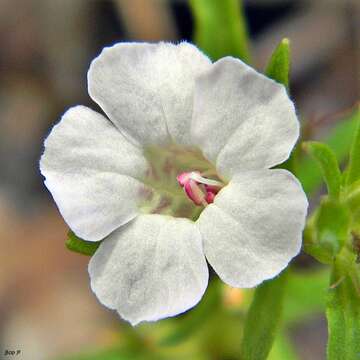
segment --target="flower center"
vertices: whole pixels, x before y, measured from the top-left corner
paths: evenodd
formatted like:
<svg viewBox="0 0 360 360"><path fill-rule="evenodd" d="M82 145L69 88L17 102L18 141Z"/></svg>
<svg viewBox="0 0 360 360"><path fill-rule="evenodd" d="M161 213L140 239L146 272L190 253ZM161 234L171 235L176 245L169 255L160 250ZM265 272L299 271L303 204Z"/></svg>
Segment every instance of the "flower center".
<svg viewBox="0 0 360 360"><path fill-rule="evenodd" d="M194 220L199 216L204 207L213 202L216 195L225 184L218 175L214 166L202 154L200 150L194 147L188 147L171 144L164 146L151 146L146 149L144 154L149 164L149 168L143 181L147 188L144 201L140 206L141 211L145 213L161 214L188 218Z"/></svg>

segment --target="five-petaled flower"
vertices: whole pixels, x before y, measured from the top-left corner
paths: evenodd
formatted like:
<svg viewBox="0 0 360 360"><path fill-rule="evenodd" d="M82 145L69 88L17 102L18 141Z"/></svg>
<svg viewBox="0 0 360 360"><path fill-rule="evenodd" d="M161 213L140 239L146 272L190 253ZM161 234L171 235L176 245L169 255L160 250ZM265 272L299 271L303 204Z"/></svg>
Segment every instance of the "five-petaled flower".
<svg viewBox="0 0 360 360"><path fill-rule="evenodd" d="M234 287L253 287L281 272L299 251L307 208L306 197L297 179L286 170L271 168L287 159L299 135L299 126L294 107L284 87L257 72L236 58L227 57L213 63L193 45L183 42L179 44L120 43L105 49L91 64L88 74L89 95L102 109L110 119L84 106L70 107L45 141L45 150L40 163L45 182L66 222L78 237L91 241L103 241L89 263L91 287L102 304L118 311L123 318L134 324L144 321L152 321L181 313L194 306L202 298L208 283L208 268L206 259L224 282Z"/></svg>

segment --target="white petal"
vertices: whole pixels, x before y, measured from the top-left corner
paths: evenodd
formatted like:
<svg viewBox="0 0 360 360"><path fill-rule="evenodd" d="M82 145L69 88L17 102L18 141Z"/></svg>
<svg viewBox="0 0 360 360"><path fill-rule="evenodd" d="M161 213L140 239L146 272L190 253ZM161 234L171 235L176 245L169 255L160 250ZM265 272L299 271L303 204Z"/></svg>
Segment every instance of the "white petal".
<svg viewBox="0 0 360 360"><path fill-rule="evenodd" d="M214 203L208 206L201 214L197 223L202 234L205 253L207 259L222 280L231 286L244 288L256 286L264 280L274 277L282 271L293 257L300 251L303 231L307 209L307 199L297 179L290 172L283 170L258 170L235 175L231 182L216 196Z"/></svg>
<svg viewBox="0 0 360 360"><path fill-rule="evenodd" d="M218 170L222 175L230 177L235 173L239 171L269 168L282 162L287 159L299 135L299 126L294 107L283 86L267 78L237 59L228 57L220 60L213 65L210 71L200 76L196 83L194 97L194 112L192 128L192 135L195 141L202 149L206 157L217 165Z"/></svg>
<svg viewBox="0 0 360 360"><path fill-rule="evenodd" d="M183 41L178 45L167 43L152 44L146 43L120 43L105 49L91 64L88 74L88 82L89 94L101 107L118 128L133 140L140 144L155 144L169 142L171 137L178 144L187 143L189 139L189 131L192 112L194 77L210 67L210 60L194 46Z"/></svg>
<svg viewBox="0 0 360 360"><path fill-rule="evenodd" d="M141 215L133 221L117 230L102 242L89 264L89 272L91 280L91 288L103 304L112 309L116 309L122 317L134 325L142 321L152 321L182 313L197 304L206 289L208 280L208 270L202 248L200 233L194 223L187 219L156 215Z"/></svg>
<svg viewBox="0 0 360 360"><path fill-rule="evenodd" d="M46 179L45 184L50 191L63 217L75 234L84 239L92 241L101 240L116 228L133 219L137 214L137 202L143 186L136 178L141 176L146 170L147 164L140 150L131 145L107 119L98 113L82 106L78 106L68 110L63 116L61 120L52 130L45 142L45 150L40 162L40 169Z"/></svg>

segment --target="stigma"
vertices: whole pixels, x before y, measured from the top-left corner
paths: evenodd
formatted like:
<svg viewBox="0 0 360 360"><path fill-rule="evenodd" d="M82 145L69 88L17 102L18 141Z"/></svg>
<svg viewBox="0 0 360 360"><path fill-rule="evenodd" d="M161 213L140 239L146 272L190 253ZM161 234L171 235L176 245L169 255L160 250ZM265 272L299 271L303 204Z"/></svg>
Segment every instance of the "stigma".
<svg viewBox="0 0 360 360"><path fill-rule="evenodd" d="M184 190L189 199L193 201L195 205L200 206L206 206L214 201L216 195L221 189L225 185L221 182L216 180L206 178L202 176L200 172L196 171L192 171L190 172L183 172L177 176L177 180L179 184Z"/></svg>

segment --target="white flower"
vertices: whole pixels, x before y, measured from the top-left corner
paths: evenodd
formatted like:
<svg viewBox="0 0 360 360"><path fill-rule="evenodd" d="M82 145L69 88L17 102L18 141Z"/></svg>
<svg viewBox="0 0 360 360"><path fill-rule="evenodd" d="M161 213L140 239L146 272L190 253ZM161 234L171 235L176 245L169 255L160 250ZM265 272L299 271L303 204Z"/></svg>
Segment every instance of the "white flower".
<svg viewBox="0 0 360 360"><path fill-rule="evenodd" d="M152 321L184 312L200 300L208 284L208 269L206 259L224 282L235 287L252 287L279 274L299 251L307 208L306 197L297 179L288 171L270 168L287 159L298 137L299 127L294 108L283 86L265 77L235 58L227 57L213 63L193 45L184 42L177 45L171 44L121 43L105 49L91 64L88 74L89 93L110 119L84 106L76 106L67 111L45 141L45 151L41 159L41 171L63 217L75 234L88 241L104 240L89 263L91 288L104 305L119 312L122 317L134 324L144 321Z"/></svg>

